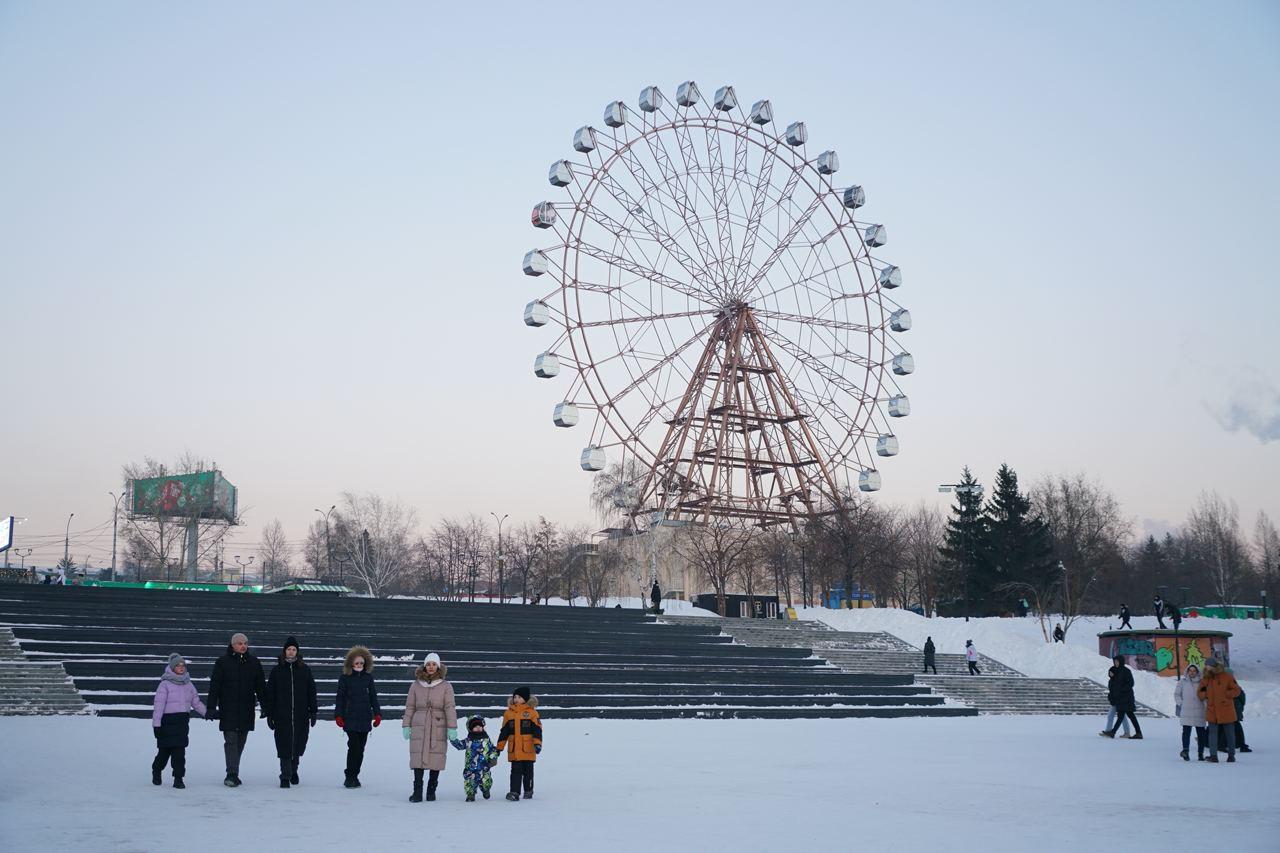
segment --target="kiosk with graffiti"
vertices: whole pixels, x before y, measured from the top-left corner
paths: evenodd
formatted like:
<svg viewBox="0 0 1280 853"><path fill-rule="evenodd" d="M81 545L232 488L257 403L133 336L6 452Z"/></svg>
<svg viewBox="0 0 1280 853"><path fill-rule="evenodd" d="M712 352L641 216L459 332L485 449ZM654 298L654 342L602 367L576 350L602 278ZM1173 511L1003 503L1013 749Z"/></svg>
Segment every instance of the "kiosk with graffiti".
<svg viewBox="0 0 1280 853"><path fill-rule="evenodd" d="M1193 630L1180 631L1152 629L1133 631L1109 631L1099 633L1099 654L1109 659L1122 654L1133 669L1152 672L1162 676L1178 676L1191 663L1202 669L1206 659L1215 656L1229 663L1229 631Z"/></svg>

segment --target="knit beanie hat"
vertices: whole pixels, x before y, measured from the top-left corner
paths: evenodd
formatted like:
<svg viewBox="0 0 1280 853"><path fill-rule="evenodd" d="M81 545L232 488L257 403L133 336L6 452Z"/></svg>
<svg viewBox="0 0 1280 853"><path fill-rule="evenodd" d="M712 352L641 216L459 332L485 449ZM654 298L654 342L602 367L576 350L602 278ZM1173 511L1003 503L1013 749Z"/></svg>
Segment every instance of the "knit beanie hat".
<svg viewBox="0 0 1280 853"><path fill-rule="evenodd" d="M466 730L469 731L477 726L483 729L485 725L485 721L483 717L476 716L467 720L466 725Z"/></svg>
<svg viewBox="0 0 1280 853"><path fill-rule="evenodd" d="M295 637L289 636L286 640L283 648L286 649L291 646L295 647L296 649L300 649L299 644Z"/></svg>
<svg viewBox="0 0 1280 853"><path fill-rule="evenodd" d="M439 667L442 663L440 656L436 653L432 652L425 657L423 664L424 668L429 663L433 662Z"/></svg>
<svg viewBox="0 0 1280 853"><path fill-rule="evenodd" d="M167 667L171 669L179 665L185 665L186 661L179 653L174 652L169 655Z"/></svg>
<svg viewBox="0 0 1280 853"><path fill-rule="evenodd" d="M232 644L243 641L243 642L248 643L248 638L245 634L241 633L235 633L231 638L230 642Z"/></svg>
<svg viewBox="0 0 1280 853"><path fill-rule="evenodd" d="M521 686L512 691L512 696L519 696L526 702L530 701L531 692L528 686Z"/></svg>

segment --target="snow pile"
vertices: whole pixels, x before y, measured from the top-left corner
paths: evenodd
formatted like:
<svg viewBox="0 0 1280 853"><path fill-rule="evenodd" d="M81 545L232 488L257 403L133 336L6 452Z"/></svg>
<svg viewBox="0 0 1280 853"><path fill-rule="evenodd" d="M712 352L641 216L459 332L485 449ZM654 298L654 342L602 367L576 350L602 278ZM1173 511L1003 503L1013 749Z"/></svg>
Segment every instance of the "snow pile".
<svg viewBox="0 0 1280 853"><path fill-rule="evenodd" d="M299 787L277 788L278 765L270 733L260 726L247 743L238 790L222 787L222 746L215 725L193 720L186 790L150 786L149 765L155 749L148 720L97 718L0 718L0 752L12 778L0 796L0 848L8 853L41 853L52 850L171 851L188 848L285 853L334 849L464 851L510 848L525 853L572 850L650 853L655 850L721 851L966 850L998 851L1189 850L1275 851L1280 823L1273 798L1280 720L1263 720L1248 728L1253 753L1232 764L1183 763L1177 756L1179 728L1174 720L1143 720L1144 741L1108 740L1096 736L1096 721L1070 717L999 717L812 720L558 720L545 714L545 746L536 766L535 799L513 803L503 800L509 776L505 759L494 771L494 799L463 802L460 753L451 750L435 803L408 803L412 778L396 719L386 721L369 739L360 790L341 787L346 738L331 722L317 725L301 763ZM1193 803L1170 805L1179 792L1194 791ZM1190 809L1190 818L1164 819L1171 809Z"/></svg>
<svg viewBox="0 0 1280 853"><path fill-rule="evenodd" d="M822 622L842 631L884 631L920 648L931 635L939 653L963 653L965 640L972 639L978 651L1032 677L1087 678L1105 684L1110 663L1097 652L1097 633L1118 627L1117 619L1104 617L1081 618L1072 625L1065 644L1045 643L1038 618L1021 618L925 618L909 611L886 608L839 610L803 608L800 617ZM1230 631L1232 669L1247 693L1246 718L1280 715L1280 625L1266 631L1259 620L1220 620L1203 618L1184 622L1185 627ZM1134 670L1136 700L1167 714L1174 713L1174 680ZM1155 617L1136 617L1131 621L1135 628L1156 628Z"/></svg>

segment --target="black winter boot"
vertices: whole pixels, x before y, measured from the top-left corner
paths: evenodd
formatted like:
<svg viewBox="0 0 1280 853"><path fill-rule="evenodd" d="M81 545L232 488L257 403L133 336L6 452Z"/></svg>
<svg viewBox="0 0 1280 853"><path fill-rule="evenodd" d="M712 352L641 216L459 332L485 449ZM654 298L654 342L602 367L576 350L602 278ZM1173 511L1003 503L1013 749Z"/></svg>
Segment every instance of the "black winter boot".
<svg viewBox="0 0 1280 853"><path fill-rule="evenodd" d="M421 769L414 769L414 776L413 791L409 799L410 802L418 803L423 801L423 781L424 771Z"/></svg>
<svg viewBox="0 0 1280 853"><path fill-rule="evenodd" d="M287 789L290 787L290 779L291 767L289 759L280 759L280 788Z"/></svg>
<svg viewBox="0 0 1280 853"><path fill-rule="evenodd" d="M291 784L296 785L300 783L298 772L299 762L299 758L293 758L292 762L290 780Z"/></svg>
<svg viewBox="0 0 1280 853"><path fill-rule="evenodd" d="M349 772L345 774L344 784L344 788L353 788L357 787L354 776Z"/></svg>
<svg viewBox="0 0 1280 853"><path fill-rule="evenodd" d="M173 780L173 787L176 789L185 789L185 785L182 776L175 776Z"/></svg>
<svg viewBox="0 0 1280 853"><path fill-rule="evenodd" d="M426 789L426 795L425 799L428 801L436 801L436 792L439 776L439 771L435 770L431 770L429 776Z"/></svg>
<svg viewBox="0 0 1280 853"><path fill-rule="evenodd" d="M158 786L162 784L161 771L153 768L152 771L151 781L153 785Z"/></svg>
<svg viewBox="0 0 1280 853"><path fill-rule="evenodd" d="M1183 761L1189 761L1189 751L1186 749L1182 749L1179 754Z"/></svg>
<svg viewBox="0 0 1280 853"><path fill-rule="evenodd" d="M514 802L519 801L520 797L519 792L509 792L506 796L506 800Z"/></svg>

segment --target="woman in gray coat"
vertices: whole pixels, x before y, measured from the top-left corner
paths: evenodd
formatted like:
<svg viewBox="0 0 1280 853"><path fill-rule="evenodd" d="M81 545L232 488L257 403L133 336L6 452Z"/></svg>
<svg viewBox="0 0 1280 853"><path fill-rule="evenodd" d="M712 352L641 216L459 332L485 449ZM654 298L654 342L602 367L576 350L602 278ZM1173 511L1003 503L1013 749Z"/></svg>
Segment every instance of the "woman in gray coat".
<svg viewBox="0 0 1280 853"><path fill-rule="evenodd" d="M431 653L425 658L423 666L418 669L405 701L405 711L402 723L403 737L409 741L410 765L414 772L414 784L410 802L419 802L423 800L424 771L429 771L429 775L425 800L434 801L439 774L445 767L449 742L456 738L457 716L453 687L446 679L447 670L436 653Z"/></svg>

